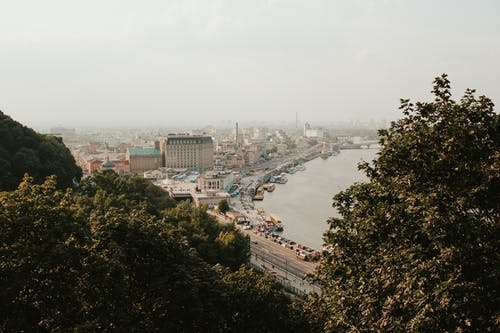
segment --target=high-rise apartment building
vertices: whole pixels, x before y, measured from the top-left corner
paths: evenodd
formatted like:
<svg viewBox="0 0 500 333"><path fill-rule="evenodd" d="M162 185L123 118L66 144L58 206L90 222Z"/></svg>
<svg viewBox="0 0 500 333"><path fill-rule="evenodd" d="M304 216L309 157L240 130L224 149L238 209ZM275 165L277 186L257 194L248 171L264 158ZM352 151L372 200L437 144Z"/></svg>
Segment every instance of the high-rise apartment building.
<svg viewBox="0 0 500 333"><path fill-rule="evenodd" d="M210 136L206 136L183 134L170 134L166 137L160 139L160 147L163 159L164 166L168 168L183 168L200 171L211 170L214 165L214 146L212 138Z"/></svg>

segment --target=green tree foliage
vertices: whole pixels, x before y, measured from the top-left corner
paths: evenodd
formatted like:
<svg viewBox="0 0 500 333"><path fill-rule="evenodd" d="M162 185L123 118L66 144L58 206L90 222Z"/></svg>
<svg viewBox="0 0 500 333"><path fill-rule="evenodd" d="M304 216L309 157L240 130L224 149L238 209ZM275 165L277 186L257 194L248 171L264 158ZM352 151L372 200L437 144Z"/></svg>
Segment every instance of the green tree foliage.
<svg viewBox="0 0 500 333"><path fill-rule="evenodd" d="M86 198L93 198L94 207L100 206L103 210L110 206L117 206L129 210L134 208L141 204L146 206L146 210L150 213L159 216L164 209L175 207L175 201L169 197L167 193L147 180L136 176L120 176L112 170L106 170L101 172L96 172L90 177L83 179L80 183L79 194Z"/></svg>
<svg viewBox="0 0 500 333"><path fill-rule="evenodd" d="M232 310L226 324L225 331L235 332L311 332L310 328L302 315L301 311L298 307L294 307L289 297L284 294L280 285L278 285L273 276L260 274L252 269L242 265L237 271L231 272L227 270L220 269L219 271L224 282L229 288L230 297L228 297L226 306Z"/></svg>
<svg viewBox="0 0 500 333"><path fill-rule="evenodd" d="M238 266L248 262L249 256L250 239L237 230L236 230L233 225L227 227L220 231L216 239L215 238L216 249L215 258L209 262L217 261L217 263L220 263L229 268L236 269Z"/></svg>
<svg viewBox="0 0 500 333"><path fill-rule="evenodd" d="M85 283L98 289L90 289L91 299L89 318L98 318L99 325L111 330L115 327L139 331L185 331L189 332L210 331L218 331L224 322L224 313L217 308L223 303L223 285L213 270L197 254L165 231L166 227L163 221L140 209L128 212L112 209L103 214L95 214L90 217L90 225L94 241L92 245L90 255L86 263L88 270Z"/></svg>
<svg viewBox="0 0 500 333"><path fill-rule="evenodd" d="M163 215L168 227L168 232L180 239L184 239L189 246L196 250L205 261L213 265L218 264L234 269L238 269L242 264L247 263L249 256L249 238L236 229L234 224L222 224L217 222L215 218L207 214L206 207L192 207L188 202L182 202L175 208L163 210Z"/></svg>
<svg viewBox="0 0 500 333"><path fill-rule="evenodd" d="M0 249L0 326L9 331L29 331L33 328L56 330L71 324L80 311L78 291L74 287L78 282L82 264L81 259L88 241L89 231L82 219L76 214L77 210L72 205L73 199L70 192L64 193L55 191L55 181L53 177L41 186L32 186L32 179L26 178L17 191L0 193Z"/></svg>
<svg viewBox="0 0 500 333"><path fill-rule="evenodd" d="M382 149L372 165L365 163L360 165L370 179L368 183L356 184L335 196L334 205L343 217L329 219L330 229L325 235L326 243L333 245L333 252L324 254L316 274L323 287L323 294L310 300L309 307L320 316L323 329L327 331L352 332L371 331L402 332L498 332L500 320L498 286L499 277L500 165L500 118L494 111L492 102L484 96L476 98L473 90L467 90L459 103L452 100L448 78L444 75L434 81L435 102L411 104L409 100L402 100L403 119L391 124L390 129L380 131Z"/></svg>
<svg viewBox="0 0 500 333"><path fill-rule="evenodd" d="M72 187L74 180L78 181L82 175L82 171L75 163L73 156L60 139L53 136L41 135L32 130L18 123L0 111L0 191L5 190L11 190L15 189L23 177L25 173L29 173L37 183L43 182L47 176L53 175L57 175L57 183L60 188Z"/></svg>
<svg viewBox="0 0 500 333"><path fill-rule="evenodd" d="M185 202L178 204L169 197L167 193L155 186L150 181L134 176L120 176L111 170L96 173L81 181L79 201L82 208L102 212L118 208L129 212L141 206L148 213L163 219L166 232L177 239L182 239L190 248L195 249L206 262L213 265L219 263L227 267L234 269L247 262L249 255L248 244L250 240L239 231L231 224L219 224L215 218L207 214L206 207L192 207L189 203Z"/></svg>
<svg viewBox="0 0 500 333"><path fill-rule="evenodd" d="M205 238L208 229L213 243L219 254L229 257L238 235L228 225L222 228L199 209L185 204L170 209L164 218L147 211L147 204L140 202L134 207L119 202L128 196L117 199L115 195L98 188L92 198L84 194L74 195L71 190L57 191L54 176L39 186L26 176L16 191L0 193L0 331L28 332L71 331L84 332L107 331L146 332L154 331L169 332L279 332L286 328L291 333L300 321L295 308L271 277L256 273L244 266L235 271L220 265L210 266L192 245L196 237ZM187 229L179 231L168 218L177 218L180 224L189 225L192 218L195 225L204 224L189 230L195 235L191 236ZM201 242L209 249L209 241L205 239ZM107 201L101 206L95 203L100 200Z"/></svg>
<svg viewBox="0 0 500 333"><path fill-rule="evenodd" d="M230 210L230 207L228 202L227 199L221 199L218 204L218 206L217 206L219 211L224 214Z"/></svg>
<svg viewBox="0 0 500 333"><path fill-rule="evenodd" d="M224 286L215 272L184 244L167 233L165 222L148 213L141 207L128 211L112 207L106 211L81 209L81 203L69 192L64 193L56 190L53 178L41 185L33 185L32 179L26 178L17 191L0 193L0 245L0 327L7 331L63 331L67 330L88 331L116 330L127 331L181 331L186 332L219 331L224 324L225 312L218 309L224 302Z"/></svg>

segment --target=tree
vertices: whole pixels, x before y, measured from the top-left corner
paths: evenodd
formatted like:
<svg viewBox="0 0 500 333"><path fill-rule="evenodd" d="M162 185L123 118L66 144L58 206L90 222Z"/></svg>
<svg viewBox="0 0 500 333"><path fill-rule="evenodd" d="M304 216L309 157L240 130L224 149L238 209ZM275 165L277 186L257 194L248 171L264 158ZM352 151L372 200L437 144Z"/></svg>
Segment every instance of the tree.
<svg viewBox="0 0 500 333"><path fill-rule="evenodd" d="M20 124L9 117L0 111L0 191L9 190L14 190L21 181L25 173L29 173L35 182L40 183L44 182L47 176L54 175L57 177L57 186L61 188L73 187L74 181L78 181L82 175L81 169L77 166L73 157L68 149L64 144L61 139L53 136L39 134L31 129Z"/></svg>
<svg viewBox="0 0 500 333"><path fill-rule="evenodd" d="M221 230L215 241L216 249L214 261L235 270L241 265L248 262L249 256L250 241L249 237L240 232L233 227L232 227L227 230Z"/></svg>
<svg viewBox="0 0 500 333"><path fill-rule="evenodd" d="M334 247L330 253L324 253L316 275L322 286L322 295L312 297L308 304L310 310L318 314L324 330L353 332L368 331L409 332L461 332L465 331L486 332L500 331L499 290L500 192L500 119L491 100L483 96L476 98L473 90L467 90L459 103L452 100L448 78L444 74L434 80L434 102L412 104L409 100L401 100L402 119L392 123L389 129L379 131L381 148L378 158L372 164L362 163L359 168L369 177L369 183L357 183L334 197L334 205L342 217L329 219L330 228L323 239Z"/></svg>
<svg viewBox="0 0 500 333"><path fill-rule="evenodd" d="M221 199L218 204L218 208L220 212L224 214L230 210L229 204L227 200L228 199Z"/></svg>
<svg viewBox="0 0 500 333"><path fill-rule="evenodd" d="M215 271L182 241L171 236L165 221L146 211L144 204L128 211L119 205L109 206L104 209L83 206L90 202L77 200L70 190L63 192L57 190L54 177L39 185L34 184L32 178L26 177L16 191L0 193L0 323L1 330L21 332L84 331L147 331L220 332L228 315L222 310L227 289Z"/></svg>
<svg viewBox="0 0 500 333"><path fill-rule="evenodd" d="M96 172L90 177L85 178L80 183L79 192L85 199L94 198L95 206L102 205L106 202L113 205L119 205L123 208L130 210L136 207L140 204L146 205L146 210L150 213L159 216L164 209L175 207L175 201L169 197L167 193L147 180L133 175L128 176L120 176L115 172L111 170L105 170L100 172ZM96 196L103 199L95 200Z"/></svg>
<svg viewBox="0 0 500 333"><path fill-rule="evenodd" d="M81 320L80 292L75 287L79 283L82 265L81 260L85 255L89 239L89 229L82 217L78 215L78 210L72 205L73 197L71 192L57 192L54 176L41 185L33 185L33 178L25 177L16 191L0 193L0 241L2 245L0 253L0 327L7 331L45 331L61 330Z"/></svg>
<svg viewBox="0 0 500 333"><path fill-rule="evenodd" d="M230 310L224 331L233 332L311 332L310 328L300 310L283 291L281 286L278 284L273 276L256 272L252 268L242 265L239 269L233 272L216 267L222 279L228 287L229 295L226 305Z"/></svg>
<svg viewBox="0 0 500 333"><path fill-rule="evenodd" d="M163 218L166 224L168 232L176 238L185 240L188 245L197 251L202 258L208 263L213 265L218 264L228 267L234 270L239 268L243 264L248 262L249 256L249 238L241 233L233 224L226 224L218 223L214 217L207 214L206 206L198 207L192 207L187 201L179 204L174 208L163 210Z"/></svg>

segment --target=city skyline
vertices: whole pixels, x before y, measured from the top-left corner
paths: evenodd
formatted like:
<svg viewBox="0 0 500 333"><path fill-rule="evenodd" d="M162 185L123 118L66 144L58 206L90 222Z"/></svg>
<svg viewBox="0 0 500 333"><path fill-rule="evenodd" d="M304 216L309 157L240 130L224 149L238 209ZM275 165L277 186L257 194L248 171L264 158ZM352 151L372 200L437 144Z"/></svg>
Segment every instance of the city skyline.
<svg viewBox="0 0 500 333"><path fill-rule="evenodd" d="M499 23L495 16L500 8L496 1L420 1L416 3L401 1L246 1L120 1L72 3L64 1L28 1L0 3L0 73L0 110L28 126L48 128L52 126L127 127L181 126L186 124L245 123L256 121L275 123L283 121L294 124L297 111L301 122L321 123L348 122L358 119L393 120L400 117L399 98L432 101L429 85L435 76L445 73L449 74L455 101L459 99L466 88L476 88L478 95L484 94L498 103L500 96L495 80L500 74L500 67L495 65L500 57Z"/></svg>

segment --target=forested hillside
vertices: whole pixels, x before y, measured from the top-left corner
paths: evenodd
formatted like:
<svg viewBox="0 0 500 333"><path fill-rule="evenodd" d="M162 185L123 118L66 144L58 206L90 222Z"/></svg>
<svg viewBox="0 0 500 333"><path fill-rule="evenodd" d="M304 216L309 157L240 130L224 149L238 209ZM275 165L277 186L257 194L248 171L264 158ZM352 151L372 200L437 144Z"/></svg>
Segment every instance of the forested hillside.
<svg viewBox="0 0 500 333"><path fill-rule="evenodd" d="M73 157L70 152L60 139L56 137L48 135L42 135L27 127L22 125L0 111L0 191L5 190L12 190L16 188L25 173L29 173L36 183L40 183L44 181L47 176L54 175L57 177L57 187L62 188L71 187L73 184L73 180L78 181L82 174L81 169L76 165Z"/></svg>

